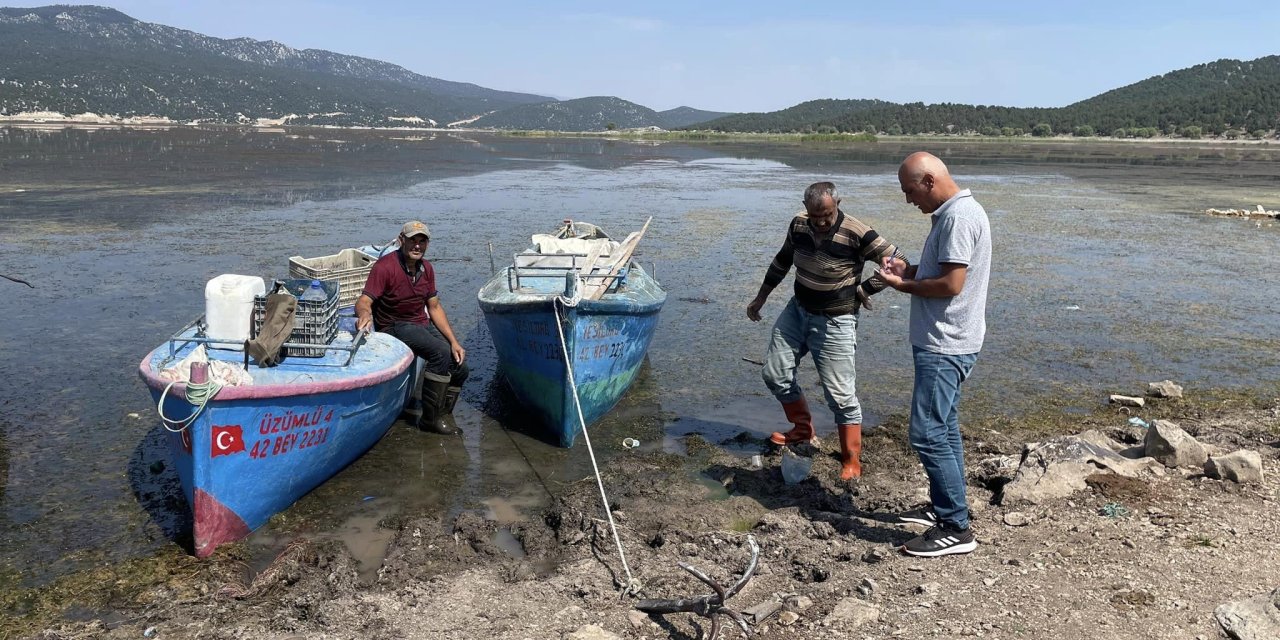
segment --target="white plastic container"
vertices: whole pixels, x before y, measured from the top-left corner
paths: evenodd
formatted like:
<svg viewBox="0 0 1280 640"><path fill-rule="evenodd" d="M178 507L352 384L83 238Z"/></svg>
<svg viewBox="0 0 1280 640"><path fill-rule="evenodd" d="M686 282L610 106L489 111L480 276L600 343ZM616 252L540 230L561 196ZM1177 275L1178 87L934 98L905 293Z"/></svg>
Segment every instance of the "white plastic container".
<svg viewBox="0 0 1280 640"><path fill-rule="evenodd" d="M212 279L206 284L205 297L206 303L205 318L207 325L207 336L212 339L231 341L237 343L242 343L250 338L250 328L254 310L254 296L265 296L265 281L262 277L230 274L223 274ZM210 347L227 349L238 348L232 344L211 344Z"/></svg>

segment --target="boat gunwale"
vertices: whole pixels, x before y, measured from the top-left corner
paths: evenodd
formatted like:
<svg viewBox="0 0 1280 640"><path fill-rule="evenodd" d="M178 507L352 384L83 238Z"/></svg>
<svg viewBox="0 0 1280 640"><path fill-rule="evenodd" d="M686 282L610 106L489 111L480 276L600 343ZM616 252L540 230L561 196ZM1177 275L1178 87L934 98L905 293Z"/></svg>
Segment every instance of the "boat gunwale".
<svg viewBox="0 0 1280 640"><path fill-rule="evenodd" d="M406 348L405 353L390 365L361 375L320 381L310 381L302 383L282 383L255 385L224 386L210 402L214 403L228 401L289 397L339 392L374 386L392 380L413 364L414 354ZM162 379L151 364L157 354L166 345L161 345L147 354L139 365L139 374L149 387L161 391L169 385L170 381ZM170 395L186 399L187 384L179 381L170 388Z"/></svg>

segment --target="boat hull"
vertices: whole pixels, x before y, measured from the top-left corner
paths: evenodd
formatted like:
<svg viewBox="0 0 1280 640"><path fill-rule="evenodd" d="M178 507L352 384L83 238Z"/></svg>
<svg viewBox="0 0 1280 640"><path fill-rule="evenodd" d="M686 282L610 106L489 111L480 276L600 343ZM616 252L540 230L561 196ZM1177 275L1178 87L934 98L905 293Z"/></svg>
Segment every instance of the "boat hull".
<svg viewBox="0 0 1280 640"><path fill-rule="evenodd" d="M480 302L498 357L500 370L518 400L563 448L572 446L582 429L574 402L574 387L569 384L563 351L569 352L583 420L588 426L612 409L634 382L652 340L666 293L638 267L630 277L627 293L607 294L600 300L581 300L574 307L555 302L555 296L521 296L485 295L485 291L507 290L501 275L481 292ZM564 347L557 326L557 309L563 321Z"/></svg>
<svg viewBox="0 0 1280 640"><path fill-rule="evenodd" d="M412 356L405 347L388 338L386 348L396 352L372 369L354 370L344 379L305 383L223 388L198 417L181 430L167 432L170 451L193 515L194 555L206 558L220 545L244 537L368 451L385 434L401 412L410 382ZM177 385L164 400L163 413L171 418L190 415L192 407L185 399L185 385ZM158 403L165 384L153 375L151 355L141 368L153 398Z"/></svg>

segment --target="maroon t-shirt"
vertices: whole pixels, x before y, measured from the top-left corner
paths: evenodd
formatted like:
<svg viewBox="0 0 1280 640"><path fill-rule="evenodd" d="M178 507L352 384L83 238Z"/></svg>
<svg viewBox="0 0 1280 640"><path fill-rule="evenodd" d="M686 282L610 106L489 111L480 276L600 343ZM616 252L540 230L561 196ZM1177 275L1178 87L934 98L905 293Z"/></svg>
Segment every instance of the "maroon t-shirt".
<svg viewBox="0 0 1280 640"><path fill-rule="evenodd" d="M423 259L415 277L410 275L405 266L401 252L397 250L380 258L372 267L362 293L373 299L372 313L375 329L382 330L398 322L408 322L428 326L430 321L425 309L428 299L437 295L434 270L430 262Z"/></svg>

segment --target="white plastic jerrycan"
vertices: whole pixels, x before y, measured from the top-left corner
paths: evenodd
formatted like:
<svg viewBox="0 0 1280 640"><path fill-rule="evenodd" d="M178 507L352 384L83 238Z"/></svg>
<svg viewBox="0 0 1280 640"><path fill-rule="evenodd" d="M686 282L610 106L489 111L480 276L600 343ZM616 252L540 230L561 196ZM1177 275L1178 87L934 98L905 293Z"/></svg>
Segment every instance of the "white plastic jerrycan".
<svg viewBox="0 0 1280 640"><path fill-rule="evenodd" d="M262 277L230 274L223 274L212 279L207 283L205 291L207 334L210 339L225 340L235 343L242 343L249 338L254 306L254 296L265 296L265 281ZM210 344L216 348L239 348L237 344Z"/></svg>

